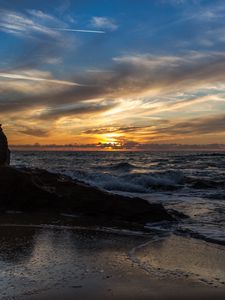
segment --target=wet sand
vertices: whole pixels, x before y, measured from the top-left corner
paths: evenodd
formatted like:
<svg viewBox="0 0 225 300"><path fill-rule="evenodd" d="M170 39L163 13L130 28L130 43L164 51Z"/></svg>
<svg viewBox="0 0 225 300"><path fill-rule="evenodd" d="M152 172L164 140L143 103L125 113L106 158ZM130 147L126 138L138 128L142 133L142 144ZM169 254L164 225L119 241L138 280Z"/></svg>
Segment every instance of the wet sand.
<svg viewBox="0 0 225 300"><path fill-rule="evenodd" d="M44 216L28 217L21 214L17 216L13 215L2 216L0 224L0 291L1 299L29 299L34 300L43 299L225 299L225 247L198 240L167 234L167 235L154 232L149 233L125 229L121 232L118 228L95 226L89 222L84 227L84 220L79 224L78 218L70 216L58 216L50 217Z"/></svg>

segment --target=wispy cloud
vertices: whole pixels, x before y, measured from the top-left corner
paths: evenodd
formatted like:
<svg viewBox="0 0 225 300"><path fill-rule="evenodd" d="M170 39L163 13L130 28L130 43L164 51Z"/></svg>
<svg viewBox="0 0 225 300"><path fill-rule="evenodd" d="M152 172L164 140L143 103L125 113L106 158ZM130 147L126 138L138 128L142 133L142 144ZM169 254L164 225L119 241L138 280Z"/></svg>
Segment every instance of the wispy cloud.
<svg viewBox="0 0 225 300"><path fill-rule="evenodd" d="M28 14L29 14L34 17L39 19L43 19L49 21L58 21L55 17L40 10L30 9L27 10Z"/></svg>
<svg viewBox="0 0 225 300"><path fill-rule="evenodd" d="M59 84L71 86L82 86L81 84L73 82L61 80L45 78L38 77L34 77L20 74L8 73L0 73L0 77L4 78L13 79L33 81L37 81L50 83L55 84Z"/></svg>
<svg viewBox="0 0 225 300"><path fill-rule="evenodd" d="M71 28L68 23L48 13L48 14L40 10L24 10L24 12L20 12L12 10L0 9L0 31L20 38L20 49L24 49L19 54L12 57L10 64L10 69L39 68L44 65L45 69L47 64L58 63L67 58L67 53L71 53L71 50L76 51L79 44L78 35L70 33L93 34L104 34L104 30L94 30L87 28Z"/></svg>
<svg viewBox="0 0 225 300"><path fill-rule="evenodd" d="M210 115L205 117L199 118L194 118L183 121L176 121L172 123L167 126L163 126L156 129L155 130L155 134L162 134L185 135L189 135L208 134L225 133L225 114L217 114L219 115L212 116Z"/></svg>
<svg viewBox="0 0 225 300"><path fill-rule="evenodd" d="M108 134L113 138L115 142L119 142L123 144L127 139L136 140L137 137L146 140L155 140L159 141L177 139L179 136L181 139L186 138L192 139L191 138L201 135L201 138L205 136L214 135L212 136L223 134L225 133L225 114L218 114L216 115L210 115L202 117L196 118L192 118L180 120L159 120L154 122L150 125L146 126L127 126L121 127L115 126L93 128L85 131L82 133L88 135L107 136Z"/></svg>
<svg viewBox="0 0 225 300"><path fill-rule="evenodd" d="M93 18L92 16L91 22L90 22L93 27L101 29L107 29L113 31L117 29L118 27L118 26L114 20L110 18L105 17L101 17L95 16Z"/></svg>
<svg viewBox="0 0 225 300"><path fill-rule="evenodd" d="M64 31L70 32L93 33L99 34L106 33L102 30L80 29L73 28L69 28L66 23L65 23L53 16L45 13L39 10L27 10L27 14L24 14L13 11L5 10L1 9L0 12L0 30L9 33L17 35L24 35L26 38L28 34L31 36L34 34L42 34L50 36L52 38L59 38L59 33L57 32ZM113 24L108 23L102 19L102 28L108 28L113 29ZM95 28L100 27L96 25ZM56 25L58 26L51 26Z"/></svg>
<svg viewBox="0 0 225 300"><path fill-rule="evenodd" d="M107 100L109 101L105 101L94 103L83 103L75 105L62 105L58 107L54 108L47 108L41 111L37 116L37 118L44 119L44 120L48 119L49 120L53 119L54 120L59 119L64 117L73 116L90 115L94 114L96 115L102 113L111 109L117 105L117 101Z"/></svg>
<svg viewBox="0 0 225 300"><path fill-rule="evenodd" d="M69 104L75 102L86 101L92 99L118 99L122 98L125 99L138 97L148 104L158 96L162 100L165 95L178 92L193 92L197 89L201 88L203 89L215 83L223 82L225 73L225 55L222 53L206 53L192 52L182 56L164 56L142 55L124 56L115 58L112 65L108 70L109 72L101 71L97 72L86 72L82 74L70 74L70 80L65 83L72 86L68 89L59 91L57 95L48 93L40 97L32 96L32 104L37 103L44 103L47 101L52 104L61 103ZM196 100L196 103L202 103L210 99L192 95L189 100L185 98L179 99L171 98L172 104L164 104L164 110L170 110L173 105L173 109L193 104ZM44 77L33 74L24 74L20 72L18 75L37 78ZM23 95L17 94L16 98L19 98L22 104L26 100ZM153 106L142 105L144 110L148 109L153 110ZM158 113L160 111L159 100L156 99ZM77 85L77 81L81 86L77 89L71 85ZM43 78L49 80L57 80L54 78ZM164 102L169 101L169 97L166 97ZM11 73L6 76L13 76ZM75 82L72 77L76 78Z"/></svg>
<svg viewBox="0 0 225 300"><path fill-rule="evenodd" d="M34 33L47 35L53 38L57 38L57 32L56 32L50 28L44 25L39 23L28 16L28 15L20 13L13 11L5 10L1 9L3 10L0 10L0 30L9 33L17 35L25 35L25 37L28 37L28 35L32 35Z"/></svg>

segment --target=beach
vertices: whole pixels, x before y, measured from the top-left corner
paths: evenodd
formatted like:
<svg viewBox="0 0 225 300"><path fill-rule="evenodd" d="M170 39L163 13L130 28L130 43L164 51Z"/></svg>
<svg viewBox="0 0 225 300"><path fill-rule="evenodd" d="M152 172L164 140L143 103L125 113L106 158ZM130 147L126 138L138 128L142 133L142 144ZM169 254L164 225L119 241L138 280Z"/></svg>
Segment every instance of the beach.
<svg viewBox="0 0 225 300"><path fill-rule="evenodd" d="M152 230L147 232L139 229L123 229L113 226L94 225L93 220L84 220L71 215L27 214L9 212L1 216L0 233L0 260L1 272L0 289L1 299L112 299L222 299L225 295L225 276L224 272L225 258L225 252L224 247L198 240Z"/></svg>

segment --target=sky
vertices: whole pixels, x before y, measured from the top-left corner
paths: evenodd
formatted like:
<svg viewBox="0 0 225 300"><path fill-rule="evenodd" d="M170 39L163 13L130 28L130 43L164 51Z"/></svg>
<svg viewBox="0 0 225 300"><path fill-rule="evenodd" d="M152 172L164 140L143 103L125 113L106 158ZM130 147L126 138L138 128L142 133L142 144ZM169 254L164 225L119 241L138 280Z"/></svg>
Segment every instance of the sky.
<svg viewBox="0 0 225 300"><path fill-rule="evenodd" d="M147 149L153 145L204 145L225 144L225 2L220 0L51 0L46 1L14 0L0 0L0 120L7 135L10 145L67 146L72 146L81 149Z"/></svg>

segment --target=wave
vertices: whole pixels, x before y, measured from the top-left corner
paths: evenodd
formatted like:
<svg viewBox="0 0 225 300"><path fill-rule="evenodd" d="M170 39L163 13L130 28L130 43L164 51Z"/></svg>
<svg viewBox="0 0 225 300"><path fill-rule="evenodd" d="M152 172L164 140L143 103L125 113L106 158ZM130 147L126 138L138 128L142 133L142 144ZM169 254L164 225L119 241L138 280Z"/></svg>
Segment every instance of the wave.
<svg viewBox="0 0 225 300"><path fill-rule="evenodd" d="M96 166L96 169L102 170L117 171L121 171L128 172L130 171L138 168L137 166L127 162L119 162L121 163L112 164L108 164L101 166Z"/></svg>
<svg viewBox="0 0 225 300"><path fill-rule="evenodd" d="M134 167L132 165L125 163L120 163L109 166L103 166L104 170L100 170L96 172L84 170L67 171L63 172L72 177L72 178L109 191L113 191L135 193L145 193L161 191L171 191L180 190L186 188L193 191L203 191L216 189L219 194L225 189L225 183L222 179L218 180L211 178L189 176L185 175L183 171L175 170L148 172L147 171L141 172L137 172L137 169L131 172L127 171ZM113 172L112 169L119 170L118 172ZM121 167L122 171L119 171Z"/></svg>
<svg viewBox="0 0 225 300"><path fill-rule="evenodd" d="M211 189L220 188L224 188L225 184L223 180L216 180L201 178L187 177L186 180L187 183L190 184L191 187L195 189Z"/></svg>
<svg viewBox="0 0 225 300"><path fill-rule="evenodd" d="M116 175L108 173L91 173L81 170L80 171L68 172L65 173L75 179L80 180L92 185L111 191L117 191L139 193L147 193L152 190L172 190L177 189L183 184L184 180L184 174L180 171L175 171L171 170L163 172L141 173L133 173L122 175Z"/></svg>

